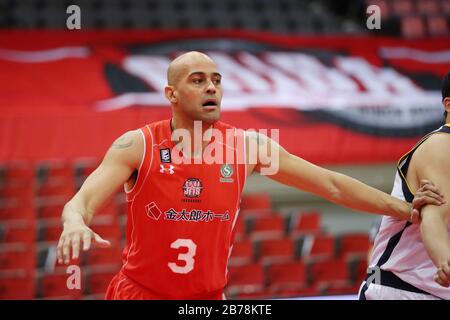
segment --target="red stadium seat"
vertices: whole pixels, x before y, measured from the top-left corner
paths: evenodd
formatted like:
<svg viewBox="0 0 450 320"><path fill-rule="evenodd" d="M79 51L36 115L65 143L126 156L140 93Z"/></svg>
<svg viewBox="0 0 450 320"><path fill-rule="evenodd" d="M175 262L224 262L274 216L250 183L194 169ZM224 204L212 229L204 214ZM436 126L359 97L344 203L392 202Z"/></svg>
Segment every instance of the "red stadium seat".
<svg viewBox="0 0 450 320"><path fill-rule="evenodd" d="M9 185L13 183L24 184L28 184L35 179L35 175L34 168L30 163L24 162L9 162L0 164L0 186Z"/></svg>
<svg viewBox="0 0 450 320"><path fill-rule="evenodd" d="M398 15L401 16L409 15L415 12L415 8L414 5L413 0L394 0L392 4L393 13Z"/></svg>
<svg viewBox="0 0 450 320"><path fill-rule="evenodd" d="M367 0L366 2L367 6L374 5L378 6L380 9L380 14L382 19L383 19L387 17L391 14L391 9L389 5L389 2L385 0Z"/></svg>
<svg viewBox="0 0 450 320"><path fill-rule="evenodd" d="M97 216L104 216L102 215L117 217L119 216L119 208L115 198L114 197L110 199L103 205L103 206L99 208L97 212L94 214Z"/></svg>
<svg viewBox="0 0 450 320"><path fill-rule="evenodd" d="M350 282L350 274L348 266L346 261L342 259L332 259L330 260L326 260L314 262L311 266L311 280L314 285L324 286L328 286L333 285L334 287L341 286L348 286Z"/></svg>
<svg viewBox="0 0 450 320"><path fill-rule="evenodd" d="M35 296L35 286L34 271L28 272L15 270L6 272L4 271L0 271L0 300L18 300L33 299Z"/></svg>
<svg viewBox="0 0 450 320"><path fill-rule="evenodd" d="M361 284L361 282L359 283L351 283L335 284L331 283L325 288L323 293L329 295L357 295Z"/></svg>
<svg viewBox="0 0 450 320"><path fill-rule="evenodd" d="M75 172L76 188L79 189L82 185L88 176L97 168L100 163L97 159L93 159L89 158L90 159L81 159L75 160L74 166L75 170Z"/></svg>
<svg viewBox="0 0 450 320"><path fill-rule="evenodd" d="M402 18L401 23L402 34L405 38L409 39L418 38L422 38L426 35L426 31L424 22L421 16L407 16Z"/></svg>
<svg viewBox="0 0 450 320"><path fill-rule="evenodd" d="M269 292L280 292L284 290L294 290L306 287L307 279L306 267L303 261L295 261L286 263L271 265L266 272L269 285Z"/></svg>
<svg viewBox="0 0 450 320"><path fill-rule="evenodd" d="M29 271L34 270L36 263L36 250L34 245L14 244L2 244L0 247L0 270L6 270L23 269Z"/></svg>
<svg viewBox="0 0 450 320"><path fill-rule="evenodd" d="M99 166L101 161L97 159L93 158L79 158L74 161L75 172L77 176L83 176L87 177L88 176Z"/></svg>
<svg viewBox="0 0 450 320"><path fill-rule="evenodd" d="M439 9L439 4L438 0L419 0L421 1L417 1L417 10L419 14L431 15L439 13L440 7Z"/></svg>
<svg viewBox="0 0 450 320"><path fill-rule="evenodd" d="M73 181L67 181L51 180L46 183L39 186L36 193L37 197L58 197L66 201L73 197L75 190L74 186Z"/></svg>
<svg viewBox="0 0 450 320"><path fill-rule="evenodd" d="M309 212L304 212L297 215L291 220L291 224L290 228L292 237L295 237L306 234L319 234L321 231L321 214L316 211L307 211Z"/></svg>
<svg viewBox="0 0 450 320"><path fill-rule="evenodd" d="M272 216L258 218L253 220L253 226L250 235L251 239L255 240L266 239L278 239L282 237L285 233L285 222L283 217L276 215Z"/></svg>
<svg viewBox="0 0 450 320"><path fill-rule="evenodd" d="M282 239L270 239L262 240L259 244L259 261L264 264L280 263L293 260L295 255L295 249L293 240L289 238Z"/></svg>
<svg viewBox="0 0 450 320"><path fill-rule="evenodd" d="M60 219L45 219L47 220L43 220L39 221L38 226L38 241L48 242L52 242L56 245L59 240L60 237L63 230L63 227Z"/></svg>
<svg viewBox="0 0 450 320"><path fill-rule="evenodd" d="M34 221L35 217L35 210L32 203L28 202L22 202L13 200L11 201L0 201L0 221L15 220L23 220Z"/></svg>
<svg viewBox="0 0 450 320"><path fill-rule="evenodd" d="M246 300L265 299L270 299L273 295L269 292L265 290L262 290L260 291L248 293L242 292L235 295L231 297L233 299L242 300Z"/></svg>
<svg viewBox="0 0 450 320"><path fill-rule="evenodd" d="M33 190L34 185L31 181L27 183L12 183L4 185L5 186L0 187L0 199L11 200L16 200L21 202L24 201L32 201L34 194L34 188Z"/></svg>
<svg viewBox="0 0 450 320"><path fill-rule="evenodd" d="M313 286L309 286L301 289L283 289L275 295L279 298L298 297L318 296L322 294L321 288Z"/></svg>
<svg viewBox="0 0 450 320"><path fill-rule="evenodd" d="M272 209L271 199L269 195L263 194L254 194L250 195L247 195L242 198L240 209L243 216L260 215L262 216L270 214Z"/></svg>
<svg viewBox="0 0 450 320"><path fill-rule="evenodd" d="M75 176L73 167L71 163L67 161L63 160L52 160L43 162L37 164L37 169L40 175L41 182L44 181L55 180L59 180L74 181Z"/></svg>
<svg viewBox="0 0 450 320"><path fill-rule="evenodd" d="M354 263L353 261L352 272L352 277L356 283L360 283L366 278L367 274L368 263L366 257L359 257Z"/></svg>
<svg viewBox="0 0 450 320"><path fill-rule="evenodd" d="M11 220L0 224L0 243L20 243L27 244L31 245L35 243L36 239L36 223L32 220Z"/></svg>
<svg viewBox="0 0 450 320"><path fill-rule="evenodd" d="M82 295L82 291L84 284L81 276L80 281L80 289L75 288L69 289L68 285L68 281L72 275L65 272L65 270L61 270L64 272L58 272L50 274L43 274L38 277L38 289L40 298L44 298L71 299L80 299Z"/></svg>
<svg viewBox="0 0 450 320"><path fill-rule="evenodd" d="M60 218L62 214L62 212L64 208L65 202L63 201L58 201L54 202L44 202L39 203L39 205L37 209L38 218L44 219L53 218Z"/></svg>
<svg viewBox="0 0 450 320"><path fill-rule="evenodd" d="M229 262L229 266L233 266L249 264L253 261L254 254L254 250L252 241L248 240L243 240L245 241L239 241L234 243L231 256Z"/></svg>
<svg viewBox="0 0 450 320"><path fill-rule="evenodd" d="M441 6L442 10L441 10L444 14L449 15L450 13L450 1L446 0L441 0Z"/></svg>
<svg viewBox="0 0 450 320"><path fill-rule="evenodd" d="M242 217L238 217L234 228L235 230L235 241L240 241L246 238L246 224L243 218Z"/></svg>
<svg viewBox="0 0 450 320"><path fill-rule="evenodd" d="M227 295L235 295L241 293L252 293L261 291L264 287L265 283L264 276L264 272L261 264L253 264L241 266L229 267L229 280L228 285L226 289Z"/></svg>
<svg viewBox="0 0 450 320"><path fill-rule="evenodd" d="M98 294L87 294L82 296L82 300L104 300L105 298L105 293L100 293Z"/></svg>
<svg viewBox="0 0 450 320"><path fill-rule="evenodd" d="M357 256L361 256L366 258L371 246L370 240L368 234L362 233L364 234L350 234L342 235L339 240L340 244L340 255L344 258L351 258Z"/></svg>
<svg viewBox="0 0 450 320"><path fill-rule="evenodd" d="M336 238L332 235L319 235L315 236L309 236L305 237L302 248L302 258L309 261L321 260L333 258L335 256L336 248L335 250L336 244Z"/></svg>
<svg viewBox="0 0 450 320"><path fill-rule="evenodd" d="M245 195L242 200L241 207L242 209L249 210L271 210L271 199L269 195L265 194L254 194L250 195Z"/></svg>
<svg viewBox="0 0 450 320"><path fill-rule="evenodd" d="M116 198L117 202L116 203L119 215L126 216L127 216L127 203L125 197L125 195L121 194L121 196Z"/></svg>
<svg viewBox="0 0 450 320"><path fill-rule="evenodd" d="M449 34L449 26L446 17L443 15L438 15L434 16L429 16L427 19L428 31L431 36L448 36Z"/></svg>

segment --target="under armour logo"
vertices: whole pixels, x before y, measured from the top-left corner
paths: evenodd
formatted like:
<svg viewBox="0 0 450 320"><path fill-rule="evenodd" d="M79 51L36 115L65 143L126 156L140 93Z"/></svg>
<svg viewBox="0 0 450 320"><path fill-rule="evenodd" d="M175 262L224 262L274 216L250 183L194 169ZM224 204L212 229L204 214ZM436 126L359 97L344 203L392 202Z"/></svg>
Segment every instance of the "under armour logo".
<svg viewBox="0 0 450 320"><path fill-rule="evenodd" d="M174 166L172 165L168 165L170 166L166 167L165 166L161 164L160 167L160 171L161 173L165 173L174 174Z"/></svg>

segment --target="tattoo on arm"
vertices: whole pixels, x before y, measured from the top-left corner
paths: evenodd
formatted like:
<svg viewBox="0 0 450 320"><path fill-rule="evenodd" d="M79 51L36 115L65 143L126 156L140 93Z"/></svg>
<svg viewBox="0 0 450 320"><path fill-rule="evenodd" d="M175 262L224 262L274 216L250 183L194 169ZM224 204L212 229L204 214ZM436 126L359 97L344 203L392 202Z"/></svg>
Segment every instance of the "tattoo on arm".
<svg viewBox="0 0 450 320"><path fill-rule="evenodd" d="M112 144L112 147L114 147L118 149L124 149L129 147L134 143L132 142L134 141L125 139L125 137L122 137L118 139Z"/></svg>

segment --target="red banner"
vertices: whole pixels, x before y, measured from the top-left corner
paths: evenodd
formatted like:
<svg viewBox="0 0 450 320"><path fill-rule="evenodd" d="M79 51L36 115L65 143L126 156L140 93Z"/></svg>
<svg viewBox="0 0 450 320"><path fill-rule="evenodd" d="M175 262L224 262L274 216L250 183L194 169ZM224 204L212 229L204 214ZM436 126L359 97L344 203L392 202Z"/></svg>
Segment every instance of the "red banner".
<svg viewBox="0 0 450 320"><path fill-rule="evenodd" d="M204 51L212 56L223 76L224 96L222 104L222 120L241 128L266 129L280 129L280 142L289 151L315 163L376 163L396 160L422 135L440 125L443 111L440 101L440 79L450 68L450 39L409 41L386 38L352 37L297 37L245 32L187 32L115 31L95 32L1 31L0 36L0 160L26 159L33 160L53 158L102 157L111 142L125 131L134 129L148 123L170 117L170 107L163 94L167 64L178 53L194 49Z"/></svg>

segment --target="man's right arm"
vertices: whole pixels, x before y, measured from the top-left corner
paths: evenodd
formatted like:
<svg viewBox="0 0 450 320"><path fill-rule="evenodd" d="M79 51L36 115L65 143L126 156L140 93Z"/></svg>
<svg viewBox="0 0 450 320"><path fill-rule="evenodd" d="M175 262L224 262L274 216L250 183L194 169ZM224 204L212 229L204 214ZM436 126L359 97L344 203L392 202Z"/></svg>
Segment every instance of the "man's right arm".
<svg viewBox="0 0 450 320"><path fill-rule="evenodd" d="M109 242L103 239L88 227L95 213L116 191L121 186L125 183L139 166L143 153L143 140L141 135L138 130L127 132L116 140L111 146L107 152L102 162L99 166L85 181L80 189L70 201L65 206L62 215L63 231L60 238L57 249L58 261L68 264L70 260L70 251L72 251L72 259L77 259L79 255L80 247L81 242L83 245L83 250L88 250L93 240L98 246L109 246Z"/></svg>

